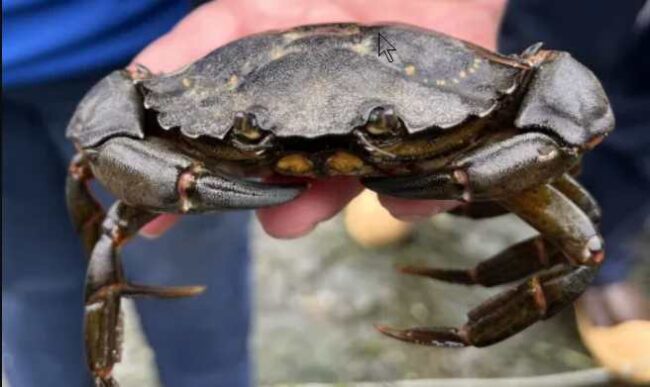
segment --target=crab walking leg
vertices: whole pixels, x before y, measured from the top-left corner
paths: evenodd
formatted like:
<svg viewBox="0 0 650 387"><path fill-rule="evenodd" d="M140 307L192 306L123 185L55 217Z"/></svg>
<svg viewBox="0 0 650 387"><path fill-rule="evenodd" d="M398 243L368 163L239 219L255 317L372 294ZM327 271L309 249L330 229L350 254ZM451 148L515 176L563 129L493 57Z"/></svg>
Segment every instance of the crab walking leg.
<svg viewBox="0 0 650 387"><path fill-rule="evenodd" d="M104 144L92 151L93 169L98 180L116 196L131 205L157 212L194 213L232 209L250 209L280 204L292 200L300 194L305 187L301 185L280 185L261 183L235 178L208 168L200 161L186 154L171 140L160 138L150 138L139 140L126 137L118 137L109 140Z"/></svg>
<svg viewBox="0 0 650 387"><path fill-rule="evenodd" d="M369 178L363 180L364 185L378 193L412 199L454 199L469 202L475 200L494 200L494 198L509 196L544 182L552 180L565 171L570 169L580 158L577 149L563 147L550 137L541 133L524 133L508 139L490 144L472 151L451 162L444 170L425 173L413 176Z"/></svg>
<svg viewBox="0 0 650 387"><path fill-rule="evenodd" d="M130 206L118 201L111 208L102 224L100 236L91 255L86 279L85 296L85 341L87 361L92 372L97 386L118 386L111 374L114 365L121 359L121 337L122 323L120 315L120 300L122 296L148 296L168 298L186 297L200 294L204 288L200 286L176 287L155 287L128 283L125 278L118 249L144 225L155 218L156 214Z"/></svg>
<svg viewBox="0 0 650 387"><path fill-rule="evenodd" d="M396 269L402 273L426 277L446 282L491 287L522 279L529 275L544 269L547 269L557 264L567 262L562 253L554 246L547 243L540 235L523 241L512 246L490 258L469 269L451 269L417 266L403 266Z"/></svg>
<svg viewBox="0 0 650 387"><path fill-rule="evenodd" d="M604 257L602 240L591 220L580 208L560 192L548 184L521 193L515 197L504 199L501 203L540 231L543 239L553 242L574 266L565 264L533 276L524 283L500 294L473 309L468 315L468 322L460 328L436 328L422 327L400 330L384 326L376 327L384 334L408 342L437 346L486 346L505 339L524 329L537 321L548 318L576 299L588 287ZM529 249L531 243L527 241L522 245Z"/></svg>
<svg viewBox="0 0 650 387"><path fill-rule="evenodd" d="M487 346L508 338L538 321L551 317L577 298L591 282L597 271L597 267L589 266L570 267L565 265L532 277L525 282L486 301L469 312L467 323L460 328L446 327L418 327L402 330L380 325L375 326L383 334L406 342L441 347Z"/></svg>
<svg viewBox="0 0 650 387"><path fill-rule="evenodd" d="M593 222L583 210L560 191L550 185L544 185L526 191L520 194L501 200L500 203L539 231L544 238L559 248L564 253L571 264L578 265L599 265L604 258L604 243Z"/></svg>
<svg viewBox="0 0 650 387"><path fill-rule="evenodd" d="M601 218L601 212L600 207L594 197L573 177L569 174L565 174L551 184L559 191L581 208L586 215L591 219L594 224L599 225Z"/></svg>
<svg viewBox="0 0 650 387"><path fill-rule="evenodd" d="M66 198L68 210L75 229L81 236L87 254L89 257L100 235L100 226L105 214L103 208L93 196L89 189L88 184L93 177L93 175L87 160L82 153L78 153L73 159L70 164L66 181Z"/></svg>
<svg viewBox="0 0 650 387"><path fill-rule="evenodd" d="M137 139L117 136L98 146L84 149L80 161L87 157L92 160L92 171L96 178L120 199L108 212L100 228L91 256L86 280L85 303L85 336L88 364L95 377L97 386L117 386L111 375L113 366L120 360L120 300L122 296L149 296L169 298L191 296L201 293L204 288L197 286L170 288L130 284L125 280L118 252L119 248L143 226L162 212L193 213L231 209L255 208L282 203L294 199L302 190L303 186L287 186L264 184L231 178L208 169L199 161L185 153L172 141L163 138ZM91 198L90 193L82 189L80 183L83 179L72 179L68 200L72 209L73 219L85 219L84 215L93 204L85 198Z"/></svg>
<svg viewBox="0 0 650 387"><path fill-rule="evenodd" d="M510 247L502 252L470 269L449 269L413 266L400 267L397 269L403 273L427 277L447 282L471 285L476 284L489 287L503 284L524 278L529 275L541 270L566 261L564 254L555 246L549 243L540 236L536 236ZM594 224L598 224L600 217L600 209L594 198L570 175L566 174L553 182L552 186L562 193L582 210ZM492 215L500 215L504 208L493 202L476 202L466 204L460 207L463 215L478 218L488 217Z"/></svg>

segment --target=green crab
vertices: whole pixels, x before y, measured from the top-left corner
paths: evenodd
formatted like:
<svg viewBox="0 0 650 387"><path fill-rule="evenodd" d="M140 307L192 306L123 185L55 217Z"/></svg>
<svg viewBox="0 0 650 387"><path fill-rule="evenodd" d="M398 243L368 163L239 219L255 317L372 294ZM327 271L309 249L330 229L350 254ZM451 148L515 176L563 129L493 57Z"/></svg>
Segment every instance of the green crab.
<svg viewBox="0 0 650 387"><path fill-rule="evenodd" d="M255 35L231 42L177 73L156 76L141 66L138 71L117 70L102 80L83 98L68 127L68 136L80 150L70 167L67 189L69 210L90 254L85 297L85 334L88 362L99 386L116 384L110 373L120 354L120 298L128 296L181 297L198 295L202 286L168 288L128 283L119 258L119 248L137 233L140 228L161 213L199 213L271 206L294 200L306 187L263 182L259 179L274 174L317 178L338 175L358 176L366 187L383 194L414 199L451 199L466 202L458 212L477 218L513 212L539 231L540 235L511 247L472 269L456 270L408 267L401 271L451 282L490 286L527 278L524 282L471 310L467 324L459 328L424 327L401 330L378 325L379 331L403 341L436 346L484 346L503 340L537 321L548 318L579 297L591 281L604 257L603 241L597 229L600 209L592 197L572 177L583 155L601 141L614 127L613 115L605 93L595 75L565 52L544 50L537 43L518 55L505 56L436 32L400 24L362 25L349 23L306 26ZM94 177L119 199L105 214L86 186ZM378 52L380 33L397 47L390 62Z"/></svg>

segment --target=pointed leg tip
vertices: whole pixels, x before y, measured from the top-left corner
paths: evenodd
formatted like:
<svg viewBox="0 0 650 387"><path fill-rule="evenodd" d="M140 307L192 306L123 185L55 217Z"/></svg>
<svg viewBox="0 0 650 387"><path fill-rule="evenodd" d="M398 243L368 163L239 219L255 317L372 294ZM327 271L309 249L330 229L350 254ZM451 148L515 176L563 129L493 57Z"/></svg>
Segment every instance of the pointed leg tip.
<svg viewBox="0 0 650 387"><path fill-rule="evenodd" d="M188 286L183 288L185 293L185 296L194 296L202 294L207 288L207 286L201 285L196 285L192 286Z"/></svg>
<svg viewBox="0 0 650 387"><path fill-rule="evenodd" d="M408 341L408 336L404 335L404 331L398 329L384 324L380 324L376 323L378 324L374 324L374 328L384 335L397 339L405 341Z"/></svg>
<svg viewBox="0 0 650 387"><path fill-rule="evenodd" d="M169 288L166 293L161 293L161 296L165 297L174 298L178 298L191 297L196 296L202 294L206 290L207 286L197 285L193 285L189 286L185 286L175 287Z"/></svg>
<svg viewBox="0 0 650 387"><path fill-rule="evenodd" d="M453 328L427 328L421 327L401 330L382 324L374 324L375 329L387 336L405 342L430 346L452 348L456 348L465 347L472 344L464 337L466 336L463 332Z"/></svg>
<svg viewBox="0 0 650 387"><path fill-rule="evenodd" d="M396 271L403 274L421 276L425 276L427 275L429 270L426 268L416 266L404 265L396 265L394 268Z"/></svg>
<svg viewBox="0 0 650 387"><path fill-rule="evenodd" d="M441 269L428 267L404 265L406 266L396 266L395 268L398 272L403 274L424 277L439 281L469 285L477 284L478 280L475 271L471 270Z"/></svg>
<svg viewBox="0 0 650 387"><path fill-rule="evenodd" d="M190 297L199 295L205 291L206 287L201 285L183 286L174 287L133 284L129 283L124 285L121 290L122 295L134 297L139 297L172 298L179 298Z"/></svg>
<svg viewBox="0 0 650 387"><path fill-rule="evenodd" d="M407 275L412 276L422 277L437 280L439 280L440 275L438 274L439 270L428 267L420 266L415 266L407 265L401 266L397 265L399 266L395 266L395 269L398 273Z"/></svg>

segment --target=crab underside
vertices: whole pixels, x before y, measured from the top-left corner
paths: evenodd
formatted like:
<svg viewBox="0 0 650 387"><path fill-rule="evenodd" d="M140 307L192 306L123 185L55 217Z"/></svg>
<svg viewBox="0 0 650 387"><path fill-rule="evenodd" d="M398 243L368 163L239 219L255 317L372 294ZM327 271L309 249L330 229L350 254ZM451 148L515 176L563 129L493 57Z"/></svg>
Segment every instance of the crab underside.
<svg viewBox="0 0 650 387"><path fill-rule="evenodd" d="M610 107L597 79L565 53L541 50L538 44L520 55L502 56L443 35L406 26L365 26L342 24L305 27L255 36L224 46L180 73L158 77L142 69L133 72L115 71L87 93L71 122L68 134L80 150L70 165L67 187L68 207L90 257L85 294L85 336L88 362L98 386L117 385L110 372L120 356L120 298L125 296L184 297L202 293L200 286L170 288L133 284L126 280L117 250L160 213L200 213L233 209L253 209L292 201L306 188L302 184L282 185L260 182L260 178L275 174L313 178L338 175L357 175L365 186L379 193L413 199L453 199L465 202L455 213L478 219L512 212L538 230L540 235L519 243L466 271L404 266L402 272L454 283L494 286L526 278L524 282L469 311L467 323L459 328L422 327L403 330L377 325L383 334L408 342L444 347L485 346L505 339L539 320L549 318L578 297L590 283L604 257L603 242L597 228L600 215L597 203L574 178L582 154L597 144L614 126ZM389 65L373 52L378 31L399 43L401 57ZM88 182L95 177L119 199L106 214L88 189Z"/></svg>

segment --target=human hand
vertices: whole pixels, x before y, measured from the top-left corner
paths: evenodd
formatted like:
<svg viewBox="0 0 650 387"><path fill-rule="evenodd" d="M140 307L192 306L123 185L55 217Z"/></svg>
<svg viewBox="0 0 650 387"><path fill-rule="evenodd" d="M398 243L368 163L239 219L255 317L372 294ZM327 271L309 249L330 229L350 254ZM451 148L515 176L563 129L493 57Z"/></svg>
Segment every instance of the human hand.
<svg viewBox="0 0 650 387"><path fill-rule="evenodd" d="M437 30L491 49L495 49L497 32L506 0L439 0L435 1L355 0L222 0L217 2L211 2L199 7L182 20L168 33L152 43L133 59L133 63L142 64L155 73L171 72L197 60L218 47L244 36L273 29L283 29L298 25L331 22L347 22L374 23L384 21L397 21ZM280 238L294 238L310 232L317 224L334 216L363 189L357 178L332 178L312 181L308 190L292 202L274 207L257 210L257 214L266 232L272 236ZM429 216L453 208L457 203L453 201L407 200L380 195L380 202L396 217L407 220ZM175 223L178 215L163 215L143 228L141 233L151 237L160 235Z"/></svg>

